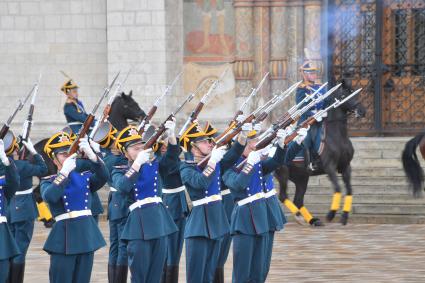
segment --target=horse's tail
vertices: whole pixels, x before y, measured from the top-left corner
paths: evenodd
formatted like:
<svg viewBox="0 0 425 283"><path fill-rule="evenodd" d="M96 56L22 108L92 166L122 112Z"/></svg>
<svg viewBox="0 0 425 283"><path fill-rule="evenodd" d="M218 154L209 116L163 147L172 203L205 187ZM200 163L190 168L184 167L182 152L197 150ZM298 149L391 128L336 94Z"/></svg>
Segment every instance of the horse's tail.
<svg viewBox="0 0 425 283"><path fill-rule="evenodd" d="M409 182L411 186L413 193L414 197L420 197L423 186L424 178L424 174L416 153L416 149L425 135L425 133L422 133L409 140L406 144L404 149L402 153L402 158L403 168Z"/></svg>

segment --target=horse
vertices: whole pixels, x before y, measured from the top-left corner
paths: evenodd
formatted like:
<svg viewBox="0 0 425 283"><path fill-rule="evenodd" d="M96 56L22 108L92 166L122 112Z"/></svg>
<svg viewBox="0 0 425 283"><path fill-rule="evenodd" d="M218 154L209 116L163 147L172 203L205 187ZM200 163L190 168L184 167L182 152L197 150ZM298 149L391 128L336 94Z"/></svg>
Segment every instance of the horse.
<svg viewBox="0 0 425 283"><path fill-rule="evenodd" d="M404 149L402 153L402 160L403 168L405 173L414 197L418 197L422 196L422 192L424 179L424 173L419 161L416 151L418 145L423 159L425 159L425 132L422 132L407 142Z"/></svg>
<svg viewBox="0 0 425 283"><path fill-rule="evenodd" d="M128 120L139 122L146 116L145 112L141 109L137 102L133 99L131 90L128 95L123 92L118 96L115 99L111 106L110 114L108 119L115 128L119 131L123 129L129 125ZM48 171L46 175L41 177L43 177L52 175L57 173L57 168L46 153L44 151L44 147L49 138L45 138L36 143L34 146L36 150L43 158L48 168ZM37 203L41 203L43 201L41 197L40 190L40 185L37 185L34 190L34 195ZM51 221L43 221L46 227L50 227L52 225Z"/></svg>
<svg viewBox="0 0 425 283"><path fill-rule="evenodd" d="M357 118L363 118L366 114L366 109L359 101L357 97L353 97L342 105L329 111L328 117L324 119L323 126L324 130L322 137L323 149L320 155L319 169L312 171L308 168L306 163L293 162L288 166L281 166L273 173L279 184L279 198L294 215L298 223L306 222L312 226L324 226L323 222L318 218L312 216L308 210L304 207L304 198L310 176L314 176L327 174L332 183L335 192L332 203L331 209L327 215L327 220L332 222L340 205L341 199L341 187L338 182L337 173L341 173L346 189L344 208L341 218L341 224L346 225L349 217L349 213L351 209L352 191L351 180L351 168L350 163L354 155L354 149L348 135L347 122L348 117L352 114ZM345 81L334 97L341 100L352 92L351 88ZM287 194L287 190L288 180L292 181L296 187L294 202L290 201ZM310 156L306 149L305 160Z"/></svg>

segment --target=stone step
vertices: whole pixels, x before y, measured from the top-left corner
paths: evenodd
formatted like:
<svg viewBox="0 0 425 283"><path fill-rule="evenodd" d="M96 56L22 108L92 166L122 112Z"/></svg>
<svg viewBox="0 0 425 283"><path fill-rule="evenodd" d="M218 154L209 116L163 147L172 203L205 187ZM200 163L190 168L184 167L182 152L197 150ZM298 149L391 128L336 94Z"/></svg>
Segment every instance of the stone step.
<svg viewBox="0 0 425 283"><path fill-rule="evenodd" d="M418 215L425 216L425 205L421 204L404 204L400 205L380 204L356 204L354 201L352 212L354 214L363 214L386 215ZM306 206L313 214L319 213L324 214L329 211L329 204L306 204Z"/></svg>
<svg viewBox="0 0 425 283"><path fill-rule="evenodd" d="M354 186L367 185L371 186L372 185L378 185L387 184L403 186L407 186L406 177L404 176L395 177L393 176L388 177L351 177L351 184ZM310 178L308 183L310 187L319 186L325 186L332 187L332 183L326 175L316 176ZM338 181L340 185L343 185L343 181L341 177L338 177Z"/></svg>
<svg viewBox="0 0 425 283"><path fill-rule="evenodd" d="M375 185L373 186L364 185L360 186L353 186L353 195L359 194L366 195L384 195L388 194L399 195L410 195L410 191L409 191L407 186L391 185ZM313 194L320 195L322 194L329 195L333 194L334 190L331 186L309 186L306 194ZM295 188L291 183L288 188L288 194L293 195L295 191ZM342 193L345 193L345 189L343 189Z"/></svg>
<svg viewBox="0 0 425 283"><path fill-rule="evenodd" d="M425 198L413 198L409 195L381 195L377 194L371 195L365 195L357 194L353 196L353 203L357 206L363 204L377 204L375 203L384 204L389 204L401 206L402 205L412 205L410 204L425 205ZM304 200L306 204L330 204L332 200L332 195L314 194L307 194ZM343 197L342 199L341 206L343 203Z"/></svg>
<svg viewBox="0 0 425 283"><path fill-rule="evenodd" d="M425 216L413 215L384 215L366 214L368 215L360 214L351 214L349 218L349 223L366 224L425 224ZM340 219L340 214L337 214L334 220L330 223L326 223L326 215L318 213L313 216L320 218L320 219L325 222L325 225L335 225L339 223ZM295 222L294 216L290 214L286 214L287 219L291 222Z"/></svg>

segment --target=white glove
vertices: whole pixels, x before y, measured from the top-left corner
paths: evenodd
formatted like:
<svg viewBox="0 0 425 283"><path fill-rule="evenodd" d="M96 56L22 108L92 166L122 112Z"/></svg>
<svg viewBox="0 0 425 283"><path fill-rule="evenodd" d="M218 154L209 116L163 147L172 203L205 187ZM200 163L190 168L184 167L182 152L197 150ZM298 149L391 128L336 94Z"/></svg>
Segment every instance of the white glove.
<svg viewBox="0 0 425 283"><path fill-rule="evenodd" d="M276 135L278 139L278 145L282 148L284 148L285 144L285 140L288 135L288 133L286 129L279 129L277 133L276 134Z"/></svg>
<svg viewBox="0 0 425 283"><path fill-rule="evenodd" d="M289 125L289 126L285 128L287 135L289 135L293 133L295 129L295 126L292 124Z"/></svg>
<svg viewBox="0 0 425 283"><path fill-rule="evenodd" d="M248 164L252 165L252 166L261 161L261 154L257 151L253 151L248 155L247 162Z"/></svg>
<svg viewBox="0 0 425 283"><path fill-rule="evenodd" d="M252 123L244 123L241 128L242 132L246 135L248 135L249 132L251 132L253 127L252 128Z"/></svg>
<svg viewBox="0 0 425 283"><path fill-rule="evenodd" d="M143 131L143 132L147 132L147 131L150 127L150 123L146 123L148 124L145 124Z"/></svg>
<svg viewBox="0 0 425 283"><path fill-rule="evenodd" d="M268 154L268 157L274 157L275 153L276 153L277 147L275 146L271 148Z"/></svg>
<svg viewBox="0 0 425 283"><path fill-rule="evenodd" d="M0 139L0 159L5 166L9 166L10 164L10 162L5 152L4 145L4 143L2 139Z"/></svg>
<svg viewBox="0 0 425 283"><path fill-rule="evenodd" d="M264 148L257 151L262 157L267 156L268 156L270 151L273 147L273 144L270 144L268 145Z"/></svg>
<svg viewBox="0 0 425 283"><path fill-rule="evenodd" d="M29 138L27 141L22 141L22 142L29 152L33 155L37 154L37 152L34 147L33 144Z"/></svg>
<svg viewBox="0 0 425 283"><path fill-rule="evenodd" d="M87 157L93 162L97 162L97 156L91 147L88 141L87 137L84 137L80 139L79 144L79 149L86 154Z"/></svg>
<svg viewBox="0 0 425 283"><path fill-rule="evenodd" d="M139 171L142 165L148 162L150 158L150 154L152 150L153 149L147 149L139 152L136 158L133 163L132 168L137 171Z"/></svg>
<svg viewBox="0 0 425 283"><path fill-rule="evenodd" d="M262 129L262 122L258 123L256 123L253 128L256 132L260 132Z"/></svg>
<svg viewBox="0 0 425 283"><path fill-rule="evenodd" d="M297 135L298 134L296 138L295 137L295 142L300 145L301 145L301 144L304 140L306 137L307 136L309 127L307 128L302 128L297 131Z"/></svg>
<svg viewBox="0 0 425 283"><path fill-rule="evenodd" d="M173 116L172 120L169 120L165 122L164 127L166 128L166 132L169 138L171 136L175 136L176 120Z"/></svg>
<svg viewBox="0 0 425 283"><path fill-rule="evenodd" d="M69 173L75 169L76 167L76 160L77 154L75 153L73 154L67 158L65 160L60 171L61 174L67 177L68 177Z"/></svg>
<svg viewBox="0 0 425 283"><path fill-rule="evenodd" d="M223 147L218 148L214 147L211 153L210 161L213 163L217 164L218 163L222 160L223 157L226 152L224 145Z"/></svg>
<svg viewBox="0 0 425 283"><path fill-rule="evenodd" d="M100 145L96 142L94 140L90 139L89 141L90 145L95 153L101 153L101 149Z"/></svg>
<svg viewBox="0 0 425 283"><path fill-rule="evenodd" d="M239 123L242 123L246 118L246 116L242 114L241 114L236 117L236 121Z"/></svg>

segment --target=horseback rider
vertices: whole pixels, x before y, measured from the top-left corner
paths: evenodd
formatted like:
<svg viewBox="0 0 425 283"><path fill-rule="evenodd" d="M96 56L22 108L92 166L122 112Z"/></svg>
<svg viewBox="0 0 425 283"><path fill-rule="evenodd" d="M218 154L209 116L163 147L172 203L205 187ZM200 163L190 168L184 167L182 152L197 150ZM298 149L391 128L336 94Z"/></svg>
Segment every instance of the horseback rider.
<svg viewBox="0 0 425 283"><path fill-rule="evenodd" d="M78 133L82 125L86 119L88 115L85 110L82 101L78 99L79 95L78 89L79 89L78 85L71 79L68 79L61 88L61 90L67 97L66 101L64 105L64 114L68 124L74 133Z"/></svg>
<svg viewBox="0 0 425 283"><path fill-rule="evenodd" d="M312 125L304 142L304 150L301 150L295 159L295 161L301 161L306 157L305 152L310 152L307 156L310 160L311 164L308 165L313 172L319 168L320 160L320 156L322 149L321 145L322 125L322 118L320 118L317 122ZM296 104L300 103L305 97L311 95L322 86L317 81L318 69L312 61L306 60L299 69L303 77L303 81L296 90ZM318 103L312 108L301 116L298 121L298 125L300 124L321 110L326 108L326 99ZM326 92L325 87L316 94L315 99ZM300 107L306 106L309 103L307 102ZM328 116L325 113L322 117Z"/></svg>

